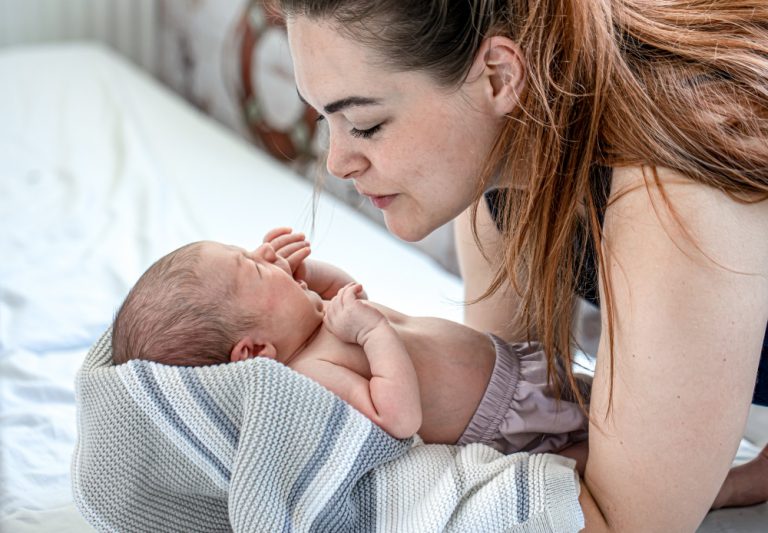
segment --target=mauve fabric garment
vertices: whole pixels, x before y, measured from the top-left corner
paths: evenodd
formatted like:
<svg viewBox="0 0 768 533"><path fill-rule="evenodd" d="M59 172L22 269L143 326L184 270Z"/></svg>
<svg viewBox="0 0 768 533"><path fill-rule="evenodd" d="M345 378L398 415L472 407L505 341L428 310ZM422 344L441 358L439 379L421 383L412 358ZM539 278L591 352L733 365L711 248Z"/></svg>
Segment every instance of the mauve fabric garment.
<svg viewBox="0 0 768 533"><path fill-rule="evenodd" d="M496 349L496 360L491 378L479 406L457 444L484 443L505 454L523 451L533 453L555 452L587 438L588 421L571 394L564 391L559 402L547 381L547 359L540 343L520 343L510 344L489 333ZM560 371L560 377L564 378L564 373Z"/></svg>

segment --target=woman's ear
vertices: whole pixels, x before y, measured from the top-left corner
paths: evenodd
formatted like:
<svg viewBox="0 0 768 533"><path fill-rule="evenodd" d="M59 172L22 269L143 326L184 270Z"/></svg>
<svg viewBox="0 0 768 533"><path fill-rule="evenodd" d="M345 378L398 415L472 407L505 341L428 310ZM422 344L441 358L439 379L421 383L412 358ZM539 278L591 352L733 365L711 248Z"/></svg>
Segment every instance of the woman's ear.
<svg viewBox="0 0 768 533"><path fill-rule="evenodd" d="M494 36L484 39L477 53L467 79L467 83L478 84L486 107L490 109L496 116L504 116L513 111L518 104L520 95L525 87L525 60L521 50L515 41L503 36Z"/></svg>

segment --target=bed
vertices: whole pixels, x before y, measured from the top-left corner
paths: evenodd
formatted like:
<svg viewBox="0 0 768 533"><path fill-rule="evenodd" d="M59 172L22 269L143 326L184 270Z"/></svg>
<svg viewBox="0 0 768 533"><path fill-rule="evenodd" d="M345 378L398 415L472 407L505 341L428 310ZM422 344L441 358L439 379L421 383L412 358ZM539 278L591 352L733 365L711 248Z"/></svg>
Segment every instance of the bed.
<svg viewBox="0 0 768 533"><path fill-rule="evenodd" d="M69 471L75 437L74 376L87 350L109 324L117 306L138 276L159 256L191 240L212 239L245 246L257 244L268 228L286 224L311 235L314 257L341 265L364 283L370 298L405 312L462 320L461 282L415 248L392 238L386 231L341 202L322 195L313 218L312 185L206 117L107 49L89 43L0 50L0 285L0 531L91 531L72 504ZM768 522L768 505L711 513L701 531L764 531ZM744 440L738 459L743 461L756 451L755 446Z"/></svg>

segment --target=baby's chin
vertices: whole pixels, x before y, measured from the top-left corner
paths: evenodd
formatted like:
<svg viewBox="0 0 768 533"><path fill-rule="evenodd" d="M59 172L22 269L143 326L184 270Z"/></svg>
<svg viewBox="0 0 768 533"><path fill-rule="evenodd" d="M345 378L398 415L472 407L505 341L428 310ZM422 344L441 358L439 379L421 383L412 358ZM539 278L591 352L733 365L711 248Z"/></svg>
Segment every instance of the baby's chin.
<svg viewBox="0 0 768 533"><path fill-rule="evenodd" d="M316 296L315 302L316 308L324 317L325 314L325 307L327 302L325 302L319 294L315 293L312 291L314 295L315 296Z"/></svg>

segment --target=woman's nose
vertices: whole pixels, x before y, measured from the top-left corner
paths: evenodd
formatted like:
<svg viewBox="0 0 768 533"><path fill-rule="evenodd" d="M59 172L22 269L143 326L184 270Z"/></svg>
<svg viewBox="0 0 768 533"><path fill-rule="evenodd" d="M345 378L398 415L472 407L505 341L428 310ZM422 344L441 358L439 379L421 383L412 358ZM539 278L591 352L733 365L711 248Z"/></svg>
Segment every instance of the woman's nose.
<svg viewBox="0 0 768 533"><path fill-rule="evenodd" d="M366 158L360 152L356 150L343 140L339 140L338 136L331 135L328 149L326 165L329 173L337 177L344 179L354 178L360 175L366 170L368 163Z"/></svg>

